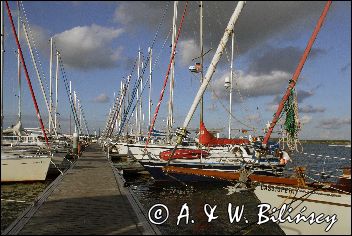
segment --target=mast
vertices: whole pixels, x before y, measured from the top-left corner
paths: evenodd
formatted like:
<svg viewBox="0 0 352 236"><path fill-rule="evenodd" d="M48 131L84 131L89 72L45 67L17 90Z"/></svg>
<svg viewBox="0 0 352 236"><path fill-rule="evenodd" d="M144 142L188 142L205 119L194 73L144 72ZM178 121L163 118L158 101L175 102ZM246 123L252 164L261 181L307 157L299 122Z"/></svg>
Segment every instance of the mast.
<svg viewBox="0 0 352 236"><path fill-rule="evenodd" d="M190 109L187 115L183 124L183 128L185 129L188 125L206 89L208 84L210 81L215 71L217 65L221 57L228 40L229 37L232 32L233 34L233 29L238 18L245 4L245 2L244 1L240 1L237 5L237 6L231 17L229 22L225 30L225 32L220 42L211 62L209 66L206 74L204 78L203 82L198 91L194 101L190 108Z"/></svg>
<svg viewBox="0 0 352 236"><path fill-rule="evenodd" d="M229 135L229 140L231 137L231 128L232 110L232 99L233 81L233 66L234 48L234 31L232 34L232 48L231 57L230 74L230 87L229 104L229 113L230 111L229 118L229 131L228 129Z"/></svg>
<svg viewBox="0 0 352 236"><path fill-rule="evenodd" d="M69 81L69 87L70 101L72 101L72 83L73 82ZM72 134L72 130L71 117L71 111L70 113L70 136Z"/></svg>
<svg viewBox="0 0 352 236"><path fill-rule="evenodd" d="M149 113L148 120L148 129L150 128L151 122L151 110L152 102L151 98L152 84L152 48L149 47L148 50L150 58L149 63L149 71L150 69L149 76L149 94L148 111L148 115Z"/></svg>
<svg viewBox="0 0 352 236"><path fill-rule="evenodd" d="M174 74L175 60L173 60L171 64L170 83L169 102L167 125L167 141L170 142L170 133L172 128L173 122L173 101L174 83L174 79L175 81ZM177 32L176 31L177 11L178 1L175 1L174 4L173 26L172 41L172 46L174 45L176 37ZM172 53L177 53L172 50L171 51L171 58L173 57Z"/></svg>
<svg viewBox="0 0 352 236"><path fill-rule="evenodd" d="M35 96L32 86L29 76L26 66L21 48L17 35L15 27L13 21L11 11L9 7L8 3L6 0L6 5L8 14L12 28L13 33L15 38L18 49L21 59L21 60L24 70L26 77L27 82L31 93L32 98L36 111L37 115L42 131L44 137L47 145L50 148L47 136L45 130L44 125L42 121L39 109Z"/></svg>
<svg viewBox="0 0 352 236"><path fill-rule="evenodd" d="M55 117L54 115L55 125L54 125L56 132L58 129L57 124L57 120L58 104L58 82L59 66L59 53L60 52L56 51L56 65L55 82Z"/></svg>
<svg viewBox="0 0 352 236"><path fill-rule="evenodd" d="M53 115L52 114L52 73L53 55L53 39L51 36L50 41L50 50L49 73L49 116ZM48 124L49 129L49 133L51 133L51 123L49 119L49 126Z"/></svg>
<svg viewBox="0 0 352 236"><path fill-rule="evenodd" d="M23 21L23 26L26 39L29 49L32 60L37 76L44 99L47 110L50 111L50 109L46 94L42 81L40 75L38 68L33 52L31 44L29 40L29 36L28 36L26 24ZM50 112L49 113L49 125L50 123L52 124L54 123L53 118ZM56 129L54 129L55 135L57 135Z"/></svg>
<svg viewBox="0 0 352 236"><path fill-rule="evenodd" d="M138 104L135 105L137 106L136 113L136 125L135 123L136 128L135 132L136 142L138 141L139 127L140 126L139 119L142 118L138 116L139 112ZM140 49L139 47L138 54L138 58L137 75L137 80L139 80L140 76ZM137 97L136 97L138 102L139 99L139 95L140 95L138 86L137 88L137 94L136 92Z"/></svg>
<svg viewBox="0 0 352 236"><path fill-rule="evenodd" d="M4 50L5 52L4 45L4 12L3 1L1 1L1 146L2 144L3 126L3 117L4 119L3 112L3 94L4 94L3 90L4 64Z"/></svg>
<svg viewBox="0 0 352 236"><path fill-rule="evenodd" d="M80 104L80 100L78 99L78 95L77 97L77 111L79 118L79 126L81 126L81 115Z"/></svg>
<svg viewBox="0 0 352 236"><path fill-rule="evenodd" d="M201 69L201 77L200 79L202 85L203 81L203 1L200 1L200 6L199 4L200 10L200 47ZM201 99L200 112L200 123L204 122L203 121L203 95Z"/></svg>
<svg viewBox="0 0 352 236"><path fill-rule="evenodd" d="M18 59L17 63L18 75L18 122L21 122L21 68L20 55L18 51L17 59ZM20 25L20 10L19 1L17 1L18 13L17 25L18 31L18 40L20 40L20 34L21 30Z"/></svg>
<svg viewBox="0 0 352 236"><path fill-rule="evenodd" d="M77 98L75 90L73 91L74 97L74 109L76 113L77 110ZM75 133L77 133L77 129L78 129L76 122L75 121L74 132ZM76 116L77 118L77 113Z"/></svg>
<svg viewBox="0 0 352 236"><path fill-rule="evenodd" d="M268 130L265 137L263 141L263 146L267 146L266 145L275 126L283 109L284 105L287 100L289 96L291 91L295 86L301 71L311 49L323 23L328 11L332 1L328 1L325 6L323 11L309 40L305 50L302 56L294 74L282 99L280 103Z"/></svg>
<svg viewBox="0 0 352 236"><path fill-rule="evenodd" d="M142 125L143 121L142 116L142 99L143 83L143 73L141 76L140 90L140 94L139 111L139 128L138 133L139 131L139 136L141 136L142 132ZM141 64L139 64L141 67L142 72L143 70L143 62L141 62L140 55L141 55L140 48L139 49L139 60Z"/></svg>

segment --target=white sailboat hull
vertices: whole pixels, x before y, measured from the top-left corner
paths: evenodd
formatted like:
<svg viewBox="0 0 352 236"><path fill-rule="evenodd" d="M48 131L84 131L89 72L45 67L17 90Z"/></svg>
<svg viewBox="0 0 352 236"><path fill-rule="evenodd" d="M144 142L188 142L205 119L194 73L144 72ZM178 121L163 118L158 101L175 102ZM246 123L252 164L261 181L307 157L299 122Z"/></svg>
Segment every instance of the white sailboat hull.
<svg viewBox="0 0 352 236"><path fill-rule="evenodd" d="M283 222L277 221L282 230L289 235L295 234L306 235L331 235L335 234L346 235L351 235L351 195L346 193L326 191L318 191L312 192L312 190L300 188L297 192L297 188L269 184L262 184L256 187L255 192L256 195L263 205L265 203L270 204L270 209L267 213L272 213L272 210L275 206L277 210L272 215L277 219L280 214L279 212L284 203L287 208L286 212L281 219ZM304 216L309 217L314 212L314 221L310 222L309 220L305 222L303 219L297 223L295 221L291 222L288 221L288 216L293 219L299 213ZM334 224L331 218L335 215L337 220ZM288 212L289 207L293 209L292 212ZM320 219L317 218L321 214L323 214ZM330 223L328 218L325 217L330 216ZM259 211L258 213L258 222L259 220ZM292 200L296 200L292 204ZM324 220L323 223L319 220Z"/></svg>
<svg viewBox="0 0 352 236"><path fill-rule="evenodd" d="M120 154L127 155L128 153L128 148L127 143L117 143L116 145L118 149L118 153Z"/></svg>
<svg viewBox="0 0 352 236"><path fill-rule="evenodd" d="M51 157L46 158L40 157L34 158L36 157L26 157L24 158L15 158L1 159L1 182L11 182L34 181L42 181L46 179L47 173L49 168Z"/></svg>

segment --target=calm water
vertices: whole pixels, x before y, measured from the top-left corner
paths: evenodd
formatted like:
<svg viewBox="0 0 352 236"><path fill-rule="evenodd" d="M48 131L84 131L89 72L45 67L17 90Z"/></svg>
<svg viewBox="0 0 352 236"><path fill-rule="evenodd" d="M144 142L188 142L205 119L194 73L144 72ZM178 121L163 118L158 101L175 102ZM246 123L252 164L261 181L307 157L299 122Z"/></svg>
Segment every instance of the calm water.
<svg viewBox="0 0 352 236"><path fill-rule="evenodd" d="M39 194L44 191L47 186L54 180L52 179L47 179L46 181L42 182L25 183L21 183L1 184L1 232L8 227L25 209L31 205Z"/></svg>
<svg viewBox="0 0 352 236"><path fill-rule="evenodd" d="M258 209L257 206L259 202L254 193L249 191L229 194L230 193L226 185L212 184L184 185L179 183L169 184L161 184L153 181L148 175L144 176L129 178L126 175L126 181L131 185L139 200L147 211L156 204L163 204L169 209L169 216L165 223L157 226L163 234L284 234L276 224L270 224L256 225ZM293 162L288 164L288 169L298 166L306 166L308 171L308 175L318 180L321 180L319 173L323 170L332 175L339 175L343 172L335 169L351 165L351 148L338 146L332 147L325 144L307 144L303 146L303 152L310 155L299 154L292 155ZM44 182L21 184L1 184L1 229L2 231L18 217L52 181L54 179L50 179ZM228 203L232 203L233 209L237 206L244 206L243 216L239 222L230 223L228 212ZM218 218L209 223L204 211L204 204L208 204L213 208L216 206L214 213ZM182 207L186 202L189 209L189 215L188 224L186 224L186 217L180 219L179 225L177 225L177 216L179 216ZM9 201L7 200L16 200L17 202ZM323 158L326 156L331 156L328 158ZM309 154L316 154L315 156Z"/></svg>

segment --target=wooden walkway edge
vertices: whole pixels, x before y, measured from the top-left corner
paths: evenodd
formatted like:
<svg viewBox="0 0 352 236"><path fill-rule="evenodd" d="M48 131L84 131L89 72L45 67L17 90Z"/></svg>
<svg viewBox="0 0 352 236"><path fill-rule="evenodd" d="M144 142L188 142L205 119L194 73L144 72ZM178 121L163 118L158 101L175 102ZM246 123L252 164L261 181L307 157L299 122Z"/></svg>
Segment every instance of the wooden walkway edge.
<svg viewBox="0 0 352 236"><path fill-rule="evenodd" d="M124 187L124 182L123 178L113 166L113 163L106 157L97 144L90 145L80 158L72 164L70 168L52 182L36 200L33 204L29 207L2 233L3 235L24 234L39 234L43 235L70 234L154 234L161 234L157 227L149 222L145 211L134 194L131 189Z"/></svg>

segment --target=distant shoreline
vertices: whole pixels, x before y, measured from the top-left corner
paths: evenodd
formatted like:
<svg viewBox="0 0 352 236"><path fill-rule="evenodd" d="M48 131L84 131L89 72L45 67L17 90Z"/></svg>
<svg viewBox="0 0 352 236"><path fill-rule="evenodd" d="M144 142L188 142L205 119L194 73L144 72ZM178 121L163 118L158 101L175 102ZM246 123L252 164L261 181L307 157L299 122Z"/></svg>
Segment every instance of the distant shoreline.
<svg viewBox="0 0 352 236"><path fill-rule="evenodd" d="M332 145L350 145L351 143L351 141L349 140L300 140L301 143L322 143ZM279 139L274 138L271 140L276 141Z"/></svg>

